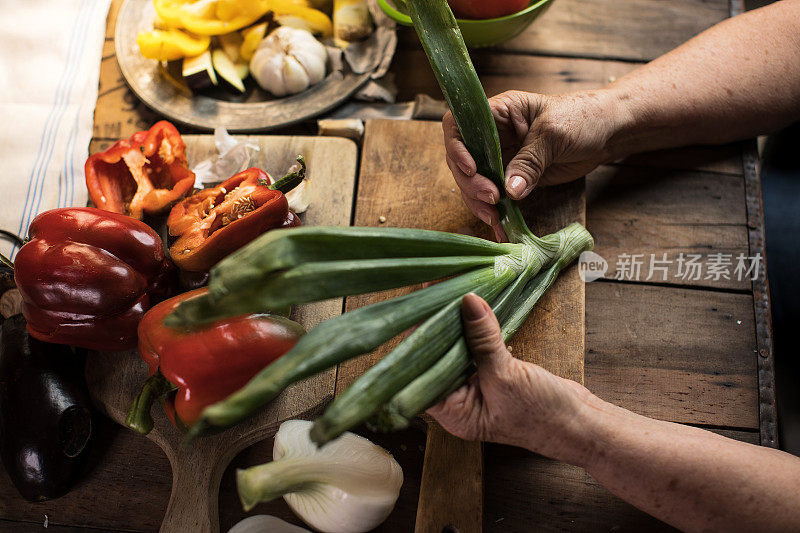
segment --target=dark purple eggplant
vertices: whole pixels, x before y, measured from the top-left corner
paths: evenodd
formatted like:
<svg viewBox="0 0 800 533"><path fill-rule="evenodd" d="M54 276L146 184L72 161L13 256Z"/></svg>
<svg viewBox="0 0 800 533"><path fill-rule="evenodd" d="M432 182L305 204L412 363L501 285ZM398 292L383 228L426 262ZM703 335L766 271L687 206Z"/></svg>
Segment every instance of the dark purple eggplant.
<svg viewBox="0 0 800 533"><path fill-rule="evenodd" d="M92 431L92 414L90 400L83 375L84 363L83 356L67 346L45 343L30 337L27 332L25 319L19 314L5 319L0 330L0 458L12 482L23 497L30 501L40 501L64 495L77 480L85 465Z"/></svg>
<svg viewBox="0 0 800 533"><path fill-rule="evenodd" d="M213 86L217 86L218 82L215 71L213 67L211 52L207 49L203 54L190 58L183 59L182 73L185 80L190 89L195 90L205 89Z"/></svg>

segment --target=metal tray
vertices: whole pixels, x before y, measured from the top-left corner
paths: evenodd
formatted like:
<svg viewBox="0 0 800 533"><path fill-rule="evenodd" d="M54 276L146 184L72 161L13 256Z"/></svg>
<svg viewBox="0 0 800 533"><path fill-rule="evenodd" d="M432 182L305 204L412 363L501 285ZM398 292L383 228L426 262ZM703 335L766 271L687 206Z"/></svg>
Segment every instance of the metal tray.
<svg viewBox="0 0 800 533"><path fill-rule="evenodd" d="M115 29L115 45L117 61L123 76L133 92L151 109L177 122L208 130L221 126L233 132L262 131L286 126L327 112L346 100L369 80L371 72L356 74L345 67L344 72L330 73L326 79L301 93L283 98L272 98L258 87L251 88L243 101L229 101L202 94L193 94L186 87L172 79L159 62L144 58L139 51L135 36L141 31L152 30L155 12L152 0L125 0L120 8Z"/></svg>

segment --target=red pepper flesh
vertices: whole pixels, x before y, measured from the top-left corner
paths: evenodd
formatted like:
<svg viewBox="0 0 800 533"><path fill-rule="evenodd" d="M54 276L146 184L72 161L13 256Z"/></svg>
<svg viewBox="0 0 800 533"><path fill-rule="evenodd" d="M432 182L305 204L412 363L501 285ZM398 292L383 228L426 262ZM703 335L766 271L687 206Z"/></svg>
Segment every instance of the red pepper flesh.
<svg viewBox="0 0 800 533"><path fill-rule="evenodd" d="M125 216L93 208L62 208L48 211L37 216L29 227L29 240L19 251L15 260L15 281L23 299L23 309L29 333L38 340L100 350L120 350L136 347L136 326L149 307L152 296L161 291L165 279L174 269L166 258L159 236L144 223Z"/></svg>
<svg viewBox="0 0 800 533"><path fill-rule="evenodd" d="M269 229L288 227L301 225L299 219L289 208L287 199L283 193L269 188L270 178L262 169L251 168L233 176L216 187L203 190L179 202L171 211L167 221L170 235L179 237L168 250L178 268L188 271L206 271L219 261L236 250L244 246Z"/></svg>
<svg viewBox="0 0 800 533"><path fill-rule="evenodd" d="M305 332L299 324L280 316L256 314L229 318L199 329L186 331L170 329L163 325L164 318L185 300L206 293L208 289L202 288L182 294L160 303L147 312L139 325L139 349L142 359L148 364L151 375L159 372L178 389L166 398L165 411L177 427L188 427L198 420L204 408L225 398L242 387L261 370L290 350Z"/></svg>
<svg viewBox="0 0 800 533"><path fill-rule="evenodd" d="M92 201L97 208L141 219L146 214L153 215L167 210L175 201L184 196L193 188L195 175L187 168L186 147L176 128L168 121L159 121L147 131L136 132L130 139L119 141L103 152L91 155L85 163L86 184Z"/></svg>

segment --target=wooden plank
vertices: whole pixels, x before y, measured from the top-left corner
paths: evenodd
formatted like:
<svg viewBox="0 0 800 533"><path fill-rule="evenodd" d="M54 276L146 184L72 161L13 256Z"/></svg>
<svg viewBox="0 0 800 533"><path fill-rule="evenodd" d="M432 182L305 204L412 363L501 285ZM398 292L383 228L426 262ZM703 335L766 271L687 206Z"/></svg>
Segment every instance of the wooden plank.
<svg viewBox="0 0 800 533"><path fill-rule="evenodd" d="M728 17L728 0L722 0L585 0L556 0L548 11L517 37L497 47L499 51L521 54L540 54L575 57L611 59L622 59L628 61L649 61L671 50L700 32ZM414 31L405 27L400 33L400 43L402 48L414 48L419 45Z"/></svg>
<svg viewBox="0 0 800 533"><path fill-rule="evenodd" d="M484 476L483 463L483 444L465 441L451 436L435 421L431 420L428 426L423 473L421 481L419 503L415 519L415 533L437 533L449 531L457 531L461 533L480 532L484 514L483 503Z"/></svg>
<svg viewBox="0 0 800 533"><path fill-rule="evenodd" d="M118 66L114 48L114 33L117 15L123 0L112 0L107 19L106 33L100 70L98 100L95 109L93 137L97 139L110 139L127 138L137 131L147 129L161 118L151 111L129 90Z"/></svg>
<svg viewBox="0 0 800 533"><path fill-rule="evenodd" d="M605 277L645 282L749 291L751 282L743 271L736 272L739 256L745 257L744 264L750 266L747 239L747 223L744 205L744 182L742 177L733 175L632 166L603 166L587 177L588 228L596 240L595 252L604 257L610 265ZM724 268L727 278L714 274L709 265L716 259L714 254L726 254L717 258L728 263ZM696 274L680 263L681 253L685 262L692 255L699 255L699 270ZM641 260L639 275L624 266Z"/></svg>
<svg viewBox="0 0 800 533"><path fill-rule="evenodd" d="M649 61L671 50L704 30L729 17L727 0L630 0L557 0L543 17L518 37L501 46L502 50L528 53L532 52L585 57L618 58L635 61Z"/></svg>
<svg viewBox="0 0 800 533"><path fill-rule="evenodd" d="M586 387L607 401L647 416L675 422L754 429L759 427L756 370L756 342L752 299L751 295L595 281L587 286L587 370Z"/></svg>
<svg viewBox="0 0 800 533"><path fill-rule="evenodd" d="M487 236L487 229L468 212L454 186L443 157L441 126L433 123L374 121L367 124L358 193L355 220L356 225L379 225L379 217L384 216L386 226L428 228ZM563 376L583 382L583 285L577 276L577 269L571 267L555 283L512 344L514 355L524 360L534 361ZM571 222L584 220L583 182L579 181L569 185L548 190L527 206L527 217L533 230L539 233L550 233ZM340 365L337 381L337 392L341 390L387 352L387 346L375 352ZM452 521L459 531L473 531L474 523L462 512L445 515L457 506L442 507L442 496L449 496L453 501L453 494L431 494L429 502L436 507L440 516L434 517L440 529ZM477 470L469 471L469 464L461 461L459 469L437 469L431 461L431 478L441 481L446 472L460 476L449 484L441 483L437 487L453 486L464 487L474 486L474 477L480 475L479 464L473 465ZM353 309L385 297L387 293L347 298L347 310ZM449 444L450 453L469 454L476 448L457 441ZM418 514L418 531L433 531L433 525ZM444 435L438 433L428 439L428 444L447 446ZM427 486L423 484L421 501L425 501ZM388 294L399 294L406 291L388 291ZM466 499L462 493L455 498Z"/></svg>
<svg viewBox="0 0 800 533"><path fill-rule="evenodd" d="M479 230L487 237L488 232L466 213L459 195L449 182L443 152L441 126L435 123L414 122L369 121L366 126L354 222L358 226L378 226L383 216L387 226L423 228L473 234ZM474 520L474 513L482 514L482 483L474 481L482 478L481 444L465 442L448 435L433 423L426 444L426 460L416 521L416 531L423 533L440 532L444 526L452 526L462 533L480 532L480 521ZM397 344L399 340L395 339L372 353L341 364L337 376L337 394L341 391ZM406 289L348 298L345 306L348 311L384 298L410 292ZM460 469L441 469L437 466L442 455L446 456L455 451L473 460L459 462ZM473 510L467 516L452 513L464 507L452 505L457 500ZM442 490L446 487L459 487L457 491ZM423 207L426 213L418 216Z"/></svg>
<svg viewBox="0 0 800 533"><path fill-rule="evenodd" d="M47 517L43 517L39 523L10 521L0 519L0 532L26 533L33 532L40 533L43 528L59 533L86 533L87 529L83 528L50 524ZM108 533L122 531L118 529L93 528L87 531L91 533Z"/></svg>
<svg viewBox="0 0 800 533"><path fill-rule="evenodd" d="M521 90L546 94L553 94L581 90L597 89L606 85L611 81L635 69L639 65L626 62L509 54L479 49L470 51L471 58L487 95L492 96L508 90ZM441 99L442 95L425 56L420 48L397 51L390 70L398 86L398 100L410 100L420 92Z"/></svg>
<svg viewBox="0 0 800 533"><path fill-rule="evenodd" d="M715 172L743 176L742 153L743 147L742 143L732 143L727 145L717 146L697 146L685 147L635 154L617 163L631 166L654 167L677 170L694 170L706 172Z"/></svg>

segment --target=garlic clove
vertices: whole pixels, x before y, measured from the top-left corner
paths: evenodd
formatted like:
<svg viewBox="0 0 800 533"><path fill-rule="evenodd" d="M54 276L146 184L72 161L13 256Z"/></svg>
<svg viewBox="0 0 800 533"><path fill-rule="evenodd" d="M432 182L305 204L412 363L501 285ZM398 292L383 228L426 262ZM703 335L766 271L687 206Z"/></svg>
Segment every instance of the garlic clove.
<svg viewBox="0 0 800 533"><path fill-rule="evenodd" d="M282 72L284 85L287 93L291 94L299 92L308 87L310 83L310 77L301 63L294 57L290 55L283 56Z"/></svg>
<svg viewBox="0 0 800 533"><path fill-rule="evenodd" d="M326 67L327 51L324 49L324 57L313 51L305 49L298 49L293 51L292 55L297 62L303 66L306 72L310 84L315 84L319 82L325 77Z"/></svg>
<svg viewBox="0 0 800 533"><path fill-rule="evenodd" d="M308 179L304 179L300 184L285 195L291 210L298 214L305 212L310 204L310 196L308 183L309 183Z"/></svg>
<svg viewBox="0 0 800 533"><path fill-rule="evenodd" d="M258 81L260 85L275 96L281 97L290 93L286 86L283 70L284 56L280 54L272 54L265 57L263 63L260 67L260 77Z"/></svg>

